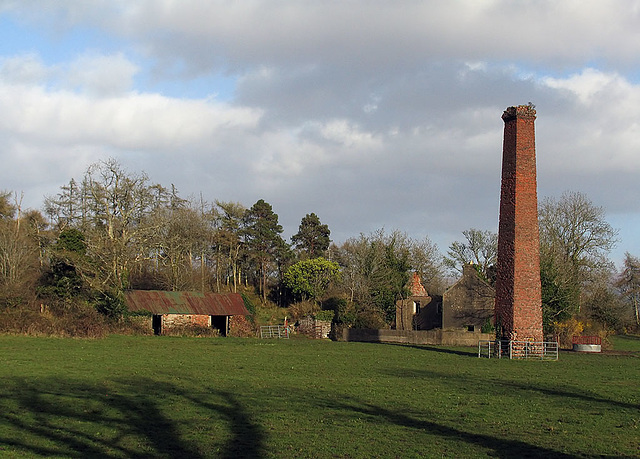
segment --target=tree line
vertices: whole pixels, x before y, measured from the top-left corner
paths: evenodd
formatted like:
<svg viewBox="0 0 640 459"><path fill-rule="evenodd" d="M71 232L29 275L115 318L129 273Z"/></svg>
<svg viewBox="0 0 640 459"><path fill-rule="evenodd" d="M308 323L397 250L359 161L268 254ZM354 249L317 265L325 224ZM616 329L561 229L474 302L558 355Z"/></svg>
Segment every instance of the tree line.
<svg viewBox="0 0 640 459"><path fill-rule="evenodd" d="M394 321L396 300L407 296L406 286L412 271L418 272L430 293L443 293L449 276L471 260L489 283L493 282L497 243L496 233L472 229L463 231L466 241L453 243L444 258L430 239L416 240L399 231L361 234L338 244L332 243L328 226L313 212L302 217L298 231L287 242L282 236L283 229L271 205L261 199L248 208L237 202L207 201L203 198L182 198L176 188L153 183L144 173L129 173L115 159L93 163L80 180L71 179L55 196L46 197L42 211L22 209L18 198L10 192L0 193L0 308L55 306L60 309L84 306L94 308L108 317L117 318L126 313L122 293L128 289L195 290L221 292L254 290L264 304L269 301L281 307L305 303L311 308L333 308L336 320L362 327L384 327ZM618 273L606 256L615 243L616 233L604 219L604 212L579 193L567 193L558 200L547 199L540 204L541 265L545 326L547 332L584 312L609 328L620 328L629 322L622 311L634 311L637 324L640 262L628 253L623 273Z"/></svg>
<svg viewBox="0 0 640 459"><path fill-rule="evenodd" d="M418 270L434 285L442 282L437 249L429 240L416 241L399 232L388 234L382 231L353 238L338 246L331 242L329 229L314 212L303 216L297 233L287 243L282 236L283 229L271 205L261 199L248 208L237 202L206 201L202 198L182 198L176 188L153 183L144 173L129 173L115 159L93 163L80 180L72 179L54 196L46 197L42 211L23 211L18 199L8 191L0 194L0 304L7 308L23 305L56 304L62 307L84 303L95 307L107 316L118 317L124 313L123 292L128 289L192 290L222 292L254 289L263 302L270 301L282 307L305 300L318 307L329 294L350 305L351 315L367 319L369 324L381 324L391 319L396 297L402 294L411 270Z"/></svg>

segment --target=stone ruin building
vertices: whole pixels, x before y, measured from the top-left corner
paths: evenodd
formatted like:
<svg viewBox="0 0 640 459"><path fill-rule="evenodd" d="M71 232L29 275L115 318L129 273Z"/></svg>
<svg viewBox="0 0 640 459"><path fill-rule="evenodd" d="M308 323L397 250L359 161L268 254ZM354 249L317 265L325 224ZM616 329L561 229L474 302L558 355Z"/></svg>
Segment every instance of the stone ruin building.
<svg viewBox="0 0 640 459"><path fill-rule="evenodd" d="M396 306L396 330L423 330L442 329L475 332L479 332L487 321L492 321L494 314L495 290L488 282L481 278L473 264L464 265L462 277L445 291L443 295L430 295L423 286L417 273L413 273L411 280L407 286L410 292L408 298L397 301Z"/></svg>
<svg viewBox="0 0 640 459"><path fill-rule="evenodd" d="M428 330L442 327L442 296L436 295L429 295L421 282L420 276L414 272L407 286L409 291L409 297L396 301L396 330Z"/></svg>

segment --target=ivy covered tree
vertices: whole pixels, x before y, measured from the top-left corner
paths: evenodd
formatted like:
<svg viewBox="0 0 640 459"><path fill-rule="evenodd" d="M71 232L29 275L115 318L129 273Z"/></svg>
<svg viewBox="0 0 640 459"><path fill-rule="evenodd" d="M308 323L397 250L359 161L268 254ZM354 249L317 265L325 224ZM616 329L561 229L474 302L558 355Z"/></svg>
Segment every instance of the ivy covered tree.
<svg viewBox="0 0 640 459"><path fill-rule="evenodd" d="M90 261L86 257L87 245L84 236L81 231L75 228L66 228L60 232L56 242L51 246L49 268L41 280L40 294L62 300L66 304L70 303L71 299L84 293L85 283L84 278L90 271Z"/></svg>
<svg viewBox="0 0 640 459"><path fill-rule="evenodd" d="M12 193L8 191L2 191L0 194L0 219L11 219L15 215L16 207L11 203L11 199Z"/></svg>
<svg viewBox="0 0 640 459"><path fill-rule="evenodd" d="M289 267L284 273L284 283L286 287L293 291L294 294L299 295L303 300L310 298L317 302L320 297L325 293L327 288L331 282L338 279L340 267L337 263L319 257L300 261Z"/></svg>
<svg viewBox="0 0 640 459"><path fill-rule="evenodd" d="M300 257L310 259L324 256L331 242L330 237L330 231L327 224L322 224L319 218L315 213L311 213L302 218L298 232L290 238L295 248L300 254Z"/></svg>
<svg viewBox="0 0 640 459"><path fill-rule="evenodd" d="M636 326L640 326L640 258L632 255L626 251L625 256L623 270L619 277L617 285L626 301L630 306L633 312Z"/></svg>
<svg viewBox="0 0 640 459"><path fill-rule="evenodd" d="M542 258L540 267L541 287L541 294L543 318L543 327L544 333L552 333L556 324L564 321L572 317L578 310L578 305L580 293L578 286L570 282L564 282L562 276L558 273L558 268L550 258Z"/></svg>

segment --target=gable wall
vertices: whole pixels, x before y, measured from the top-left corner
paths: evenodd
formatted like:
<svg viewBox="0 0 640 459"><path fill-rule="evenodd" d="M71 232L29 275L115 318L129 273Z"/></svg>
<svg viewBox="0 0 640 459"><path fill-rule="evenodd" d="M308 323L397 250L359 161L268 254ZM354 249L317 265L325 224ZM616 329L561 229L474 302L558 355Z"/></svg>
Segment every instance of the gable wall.
<svg viewBox="0 0 640 459"><path fill-rule="evenodd" d="M466 329L470 326L474 326L477 330L484 324L487 318L492 319L494 314L495 290L488 284L480 278L472 265L468 265L463 268L463 275L461 279L443 294L443 312L442 327L445 329Z"/></svg>

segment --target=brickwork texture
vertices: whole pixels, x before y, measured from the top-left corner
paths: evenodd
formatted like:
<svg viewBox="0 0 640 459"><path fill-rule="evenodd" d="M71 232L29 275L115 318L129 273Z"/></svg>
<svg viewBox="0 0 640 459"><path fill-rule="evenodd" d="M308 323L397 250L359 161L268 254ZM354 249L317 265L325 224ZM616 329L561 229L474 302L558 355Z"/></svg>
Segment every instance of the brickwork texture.
<svg viewBox="0 0 640 459"><path fill-rule="evenodd" d="M498 240L498 253L495 307L495 319L501 334L498 338L521 341L543 341L541 298L539 241L535 139L535 110L530 104L506 108L502 117L504 124L502 175Z"/></svg>

